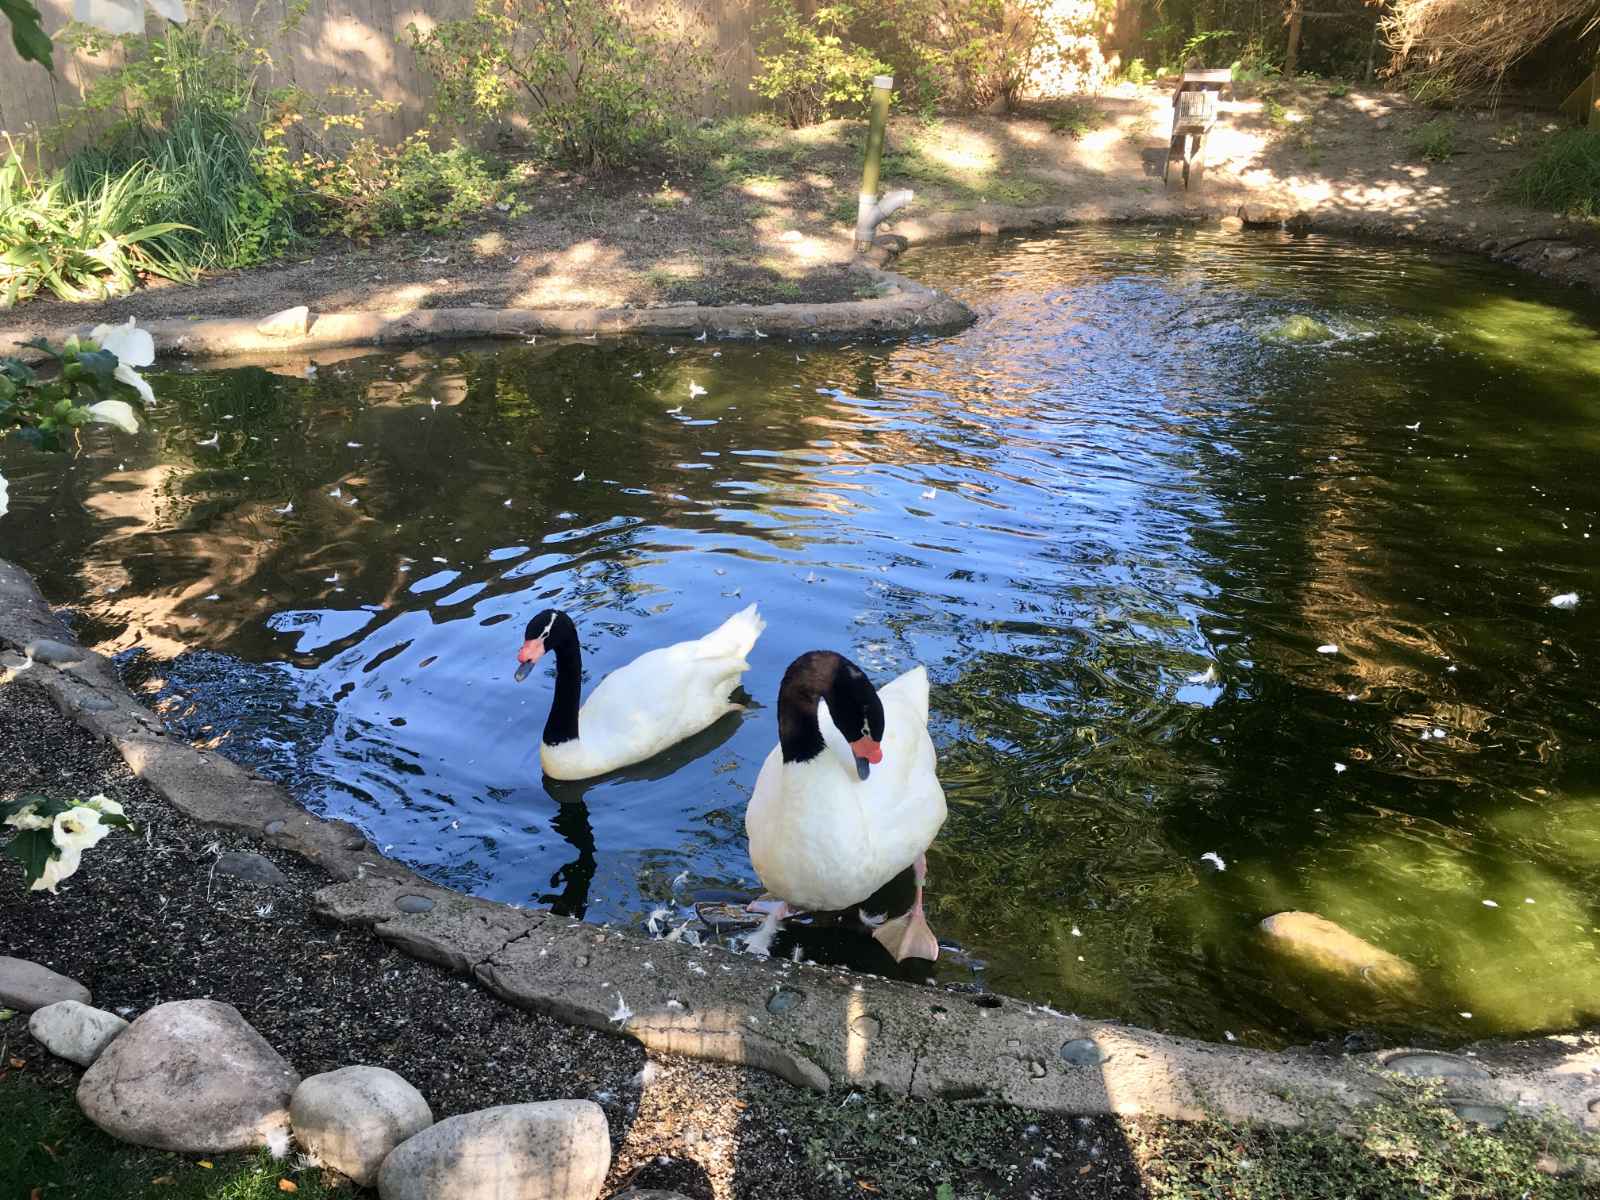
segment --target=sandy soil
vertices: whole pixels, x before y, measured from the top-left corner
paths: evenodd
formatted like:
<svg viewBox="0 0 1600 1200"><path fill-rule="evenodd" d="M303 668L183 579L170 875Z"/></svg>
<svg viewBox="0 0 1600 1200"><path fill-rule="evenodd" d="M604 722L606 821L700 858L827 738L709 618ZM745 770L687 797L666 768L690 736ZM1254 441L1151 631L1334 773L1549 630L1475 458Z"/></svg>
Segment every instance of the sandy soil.
<svg viewBox="0 0 1600 1200"><path fill-rule="evenodd" d="M1052 208L1054 220L1208 218L1231 214L1242 204L1309 214L1328 227L1428 238L1507 256L1591 283L1600 282L1587 254L1575 263L1548 254L1554 241L1598 242L1592 227L1504 204L1499 192L1556 122L1552 115L1521 110L1433 112L1392 93L1283 84L1226 102L1209 142L1205 183L1196 193L1162 184L1171 108L1169 91L1154 86L1031 106L1018 116L895 120L890 130L884 187L911 186L919 198L886 230L918 240L1006 223L1021 210ZM319 311L481 306L529 308L843 299L868 294L869 283L847 269L863 130L859 123L838 121L796 132L748 121L705 131L702 164L609 181L529 167L519 201L528 211L487 212L468 227L450 233L397 235L365 246L327 240L273 266L218 274L199 285L151 287L130 297L94 306L39 300L0 316L0 336L83 321L262 315L302 302ZM1445 161L1425 162L1414 148L1418 128L1434 120L1449 123L1456 152Z"/></svg>

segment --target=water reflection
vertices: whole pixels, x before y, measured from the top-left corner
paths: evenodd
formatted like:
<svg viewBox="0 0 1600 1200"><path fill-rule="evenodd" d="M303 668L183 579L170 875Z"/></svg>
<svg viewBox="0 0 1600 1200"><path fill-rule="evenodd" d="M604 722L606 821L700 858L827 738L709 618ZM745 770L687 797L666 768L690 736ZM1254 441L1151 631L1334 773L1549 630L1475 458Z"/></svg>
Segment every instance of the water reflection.
<svg viewBox="0 0 1600 1200"><path fill-rule="evenodd" d="M135 651L128 668L186 731L261 769L446 884L600 920L689 919L696 896L753 888L741 827L748 791L775 736L771 695L787 661L819 645L845 650L881 679L925 661L951 819L930 860L932 922L966 948L938 965L939 977L1186 1032L1270 1042L1358 1024L1451 1037L1564 1026L1595 1015L1593 800L1599 794L1593 564L1600 427L1585 380L1600 366L1595 310L1585 301L1476 263L1376 247L1140 229L920 252L907 267L963 293L986 317L962 336L905 345L577 343L330 356L317 362L160 376L163 408L138 440L92 431L84 456L66 461L0 448L13 497L0 552L24 561L104 649ZM549 703L549 680L510 683L523 621L555 603L578 621L590 686L646 649L698 635L754 599L769 623L745 679L756 705L652 763L579 785L542 783L535 744ZM1271 911L1311 908L1416 964L1427 986L1411 1000L1337 993L1266 955L1253 927ZM800 927L780 951L851 960L847 932ZM1327 328L1308 342L1275 336L1294 314ZM1563 613L1548 598L1576 589L1585 602Z"/></svg>

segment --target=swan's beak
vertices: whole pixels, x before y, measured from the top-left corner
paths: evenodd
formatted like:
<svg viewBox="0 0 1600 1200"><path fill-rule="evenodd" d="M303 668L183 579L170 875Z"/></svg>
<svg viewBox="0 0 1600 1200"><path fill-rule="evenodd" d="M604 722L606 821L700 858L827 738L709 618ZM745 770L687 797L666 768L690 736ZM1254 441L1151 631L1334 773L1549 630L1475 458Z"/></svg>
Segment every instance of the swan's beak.
<svg viewBox="0 0 1600 1200"><path fill-rule="evenodd" d="M523 644L518 655L519 664L514 676L516 683L524 680L545 652L545 645L543 639L530 639Z"/></svg>
<svg viewBox="0 0 1600 1200"><path fill-rule="evenodd" d="M883 757L881 744L868 735L851 742L851 746L859 779L864 782L870 776L870 764L880 763Z"/></svg>

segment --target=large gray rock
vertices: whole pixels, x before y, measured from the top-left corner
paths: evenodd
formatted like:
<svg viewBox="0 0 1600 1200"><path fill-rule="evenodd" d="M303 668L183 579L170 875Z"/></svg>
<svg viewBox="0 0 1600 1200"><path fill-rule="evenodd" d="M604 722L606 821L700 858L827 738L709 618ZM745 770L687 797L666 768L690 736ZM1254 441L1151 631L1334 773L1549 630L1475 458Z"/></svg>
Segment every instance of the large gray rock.
<svg viewBox="0 0 1600 1200"><path fill-rule="evenodd" d="M28 1012L66 1000L74 1000L87 1005L92 999L90 990L74 980L27 960L0 955L0 1006Z"/></svg>
<svg viewBox="0 0 1600 1200"><path fill-rule="evenodd" d="M296 1140L318 1162L339 1171L364 1187L373 1184L384 1159L393 1149L433 1123L432 1111L419 1091L393 1071L373 1066L352 1066L306 1078L294 1091L289 1110Z"/></svg>
<svg viewBox="0 0 1600 1200"><path fill-rule="evenodd" d="M77 1092L78 1103L89 1119L111 1136L140 1145L189 1153L217 1153L258 1147L286 1139L290 1096L300 1080L292 1069L231 1005L208 1000L189 1000L161 1004L141 1015L106 1049L84 1075Z"/></svg>
<svg viewBox="0 0 1600 1200"><path fill-rule="evenodd" d="M383 1163L377 1182L381 1200L596 1200L610 1165L611 1152L606 1119L598 1105L584 1099L501 1106L449 1118L419 1133L395 1149Z"/></svg>
<svg viewBox="0 0 1600 1200"><path fill-rule="evenodd" d="M29 1020L29 1033L55 1055L86 1067L92 1064L109 1044L128 1026L128 1022L113 1014L70 999L36 1009Z"/></svg>

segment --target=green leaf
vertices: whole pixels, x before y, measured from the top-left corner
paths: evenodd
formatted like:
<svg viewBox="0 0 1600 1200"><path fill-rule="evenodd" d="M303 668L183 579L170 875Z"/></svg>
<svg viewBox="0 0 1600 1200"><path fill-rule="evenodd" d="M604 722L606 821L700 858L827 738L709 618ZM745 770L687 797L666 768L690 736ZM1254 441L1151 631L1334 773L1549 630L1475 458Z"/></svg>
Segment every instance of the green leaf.
<svg viewBox="0 0 1600 1200"><path fill-rule="evenodd" d="M95 387L105 395L114 391L114 374L119 361L114 353L104 350L80 350L77 356L77 361L91 378Z"/></svg>
<svg viewBox="0 0 1600 1200"><path fill-rule="evenodd" d="M30 886L41 877L48 862L58 854L49 829L21 831L4 847L4 852L22 864L27 884Z"/></svg>
<svg viewBox="0 0 1600 1200"><path fill-rule="evenodd" d="M21 60L37 62L53 73L52 44L50 37L43 31L40 11L28 0L0 0L0 12L5 14L11 26L12 42Z"/></svg>
<svg viewBox="0 0 1600 1200"><path fill-rule="evenodd" d="M101 822L106 825L114 827L132 830L134 828L131 822L123 815L107 813L101 813Z"/></svg>

